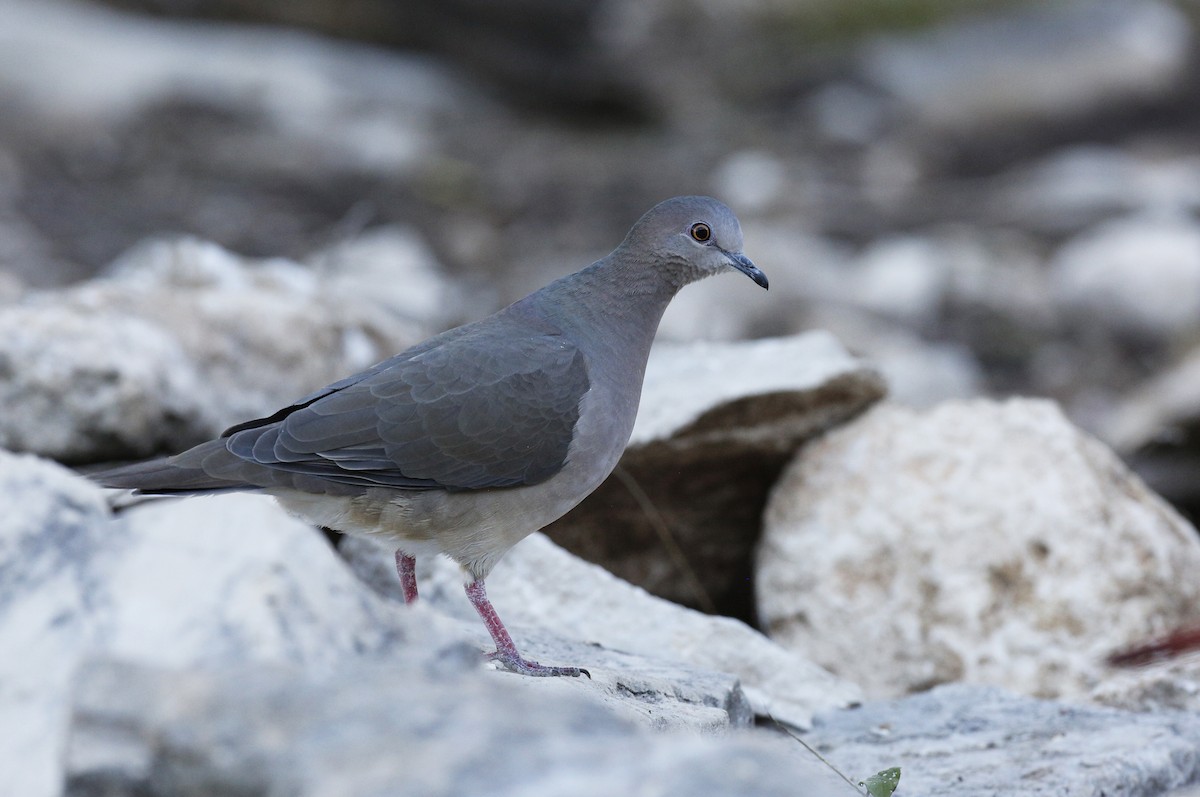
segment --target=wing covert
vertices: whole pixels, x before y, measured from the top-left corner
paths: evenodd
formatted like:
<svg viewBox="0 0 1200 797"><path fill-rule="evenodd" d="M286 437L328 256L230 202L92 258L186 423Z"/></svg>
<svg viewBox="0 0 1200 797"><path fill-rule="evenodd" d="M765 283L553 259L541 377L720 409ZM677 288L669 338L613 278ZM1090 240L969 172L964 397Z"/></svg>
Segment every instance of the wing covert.
<svg viewBox="0 0 1200 797"><path fill-rule="evenodd" d="M330 386L270 418L231 428L225 445L238 457L275 469L311 475L345 484L420 489L468 490L535 484L552 476L563 467L589 379L582 353L559 333L522 327L497 330L494 316L492 326L480 329L465 328L436 345L423 344L361 374Z"/></svg>

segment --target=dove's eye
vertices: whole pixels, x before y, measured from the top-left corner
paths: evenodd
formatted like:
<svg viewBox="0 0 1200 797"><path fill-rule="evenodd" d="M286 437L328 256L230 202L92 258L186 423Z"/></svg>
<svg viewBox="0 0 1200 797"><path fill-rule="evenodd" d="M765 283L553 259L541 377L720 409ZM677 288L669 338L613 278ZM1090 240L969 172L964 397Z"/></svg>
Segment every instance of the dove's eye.
<svg viewBox="0 0 1200 797"><path fill-rule="evenodd" d="M712 238L712 232L710 226L701 222L693 225L690 229L691 237L695 240L702 243L706 243Z"/></svg>

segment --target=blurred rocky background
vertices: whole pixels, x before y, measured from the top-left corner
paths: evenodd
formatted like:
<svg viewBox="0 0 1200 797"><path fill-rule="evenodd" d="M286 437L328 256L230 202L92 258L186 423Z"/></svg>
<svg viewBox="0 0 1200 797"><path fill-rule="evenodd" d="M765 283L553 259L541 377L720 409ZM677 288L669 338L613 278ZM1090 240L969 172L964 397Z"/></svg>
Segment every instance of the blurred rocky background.
<svg viewBox="0 0 1200 797"><path fill-rule="evenodd" d="M21 794L171 794L274 784L311 794L347 754L376 762L389 753L313 724L288 752L271 746L288 719L272 666L292 667L299 714L350 723L367 713L363 739L466 739L520 765L483 784L473 746L443 748L445 793L532 793L522 772L546 768L522 738L567 738L546 778L616 794L653 775L664 793L789 794L816 770L775 747L646 740L630 728L714 732L780 721L859 776L905 762L901 794L1156 794L1200 780L1200 699L1200 666L1193 660L1128 675L1104 666L1107 652L1200 620L1200 96L1200 4L1193 0L158 0L0 0L0 450L0 475L0 649L29 652L0 664L0 731L11 761L31 760ZM615 580L538 537L513 550L490 583L496 603L547 660L593 656L596 682L499 688L474 680L461 629L437 630L465 610L453 573L435 571L429 602L443 614L401 617L386 552L347 542L338 556L266 503L179 502L129 510L113 525L99 490L37 456L76 467L177 451L464 320L480 316L609 251L653 202L686 192L719 196L743 219L747 253L772 278L769 295L710 279L681 293L664 318L632 444L616 476L548 533L553 541L689 611ZM449 724L429 738L364 709L398 666L411 686L388 699L435 713ZM362 767L338 793L363 793L412 767L397 758L394 772ZM460 714L447 678L497 711ZM663 766L619 778L632 749ZM260 728L239 728L242 704L262 706ZM586 698L530 714L569 688ZM240 667L246 677L214 678L212 665ZM206 721L215 743L190 735ZM562 735L587 724L597 737Z"/></svg>
<svg viewBox="0 0 1200 797"><path fill-rule="evenodd" d="M47 0L4 0L0 41L0 296L9 298L90 278L148 237L193 236L247 256L302 259L370 233L382 262L398 235L441 276L467 288L437 307L435 325L445 325L493 308L610 248L645 207L668 195L695 192L723 197L745 221L748 251L773 277L770 299L728 291L716 281L684 294L665 320L665 337L759 338L823 326L882 366L897 399L921 406L952 396L1023 393L1059 399L1072 419L1109 441L1185 513L1200 512L1195 345L1200 339L1200 75L1194 3L1147 0L1036 3L999 0L767 0L703 3L632 0L509 3L358 0L117 0L106 6ZM381 274L389 292L406 290Z"/></svg>

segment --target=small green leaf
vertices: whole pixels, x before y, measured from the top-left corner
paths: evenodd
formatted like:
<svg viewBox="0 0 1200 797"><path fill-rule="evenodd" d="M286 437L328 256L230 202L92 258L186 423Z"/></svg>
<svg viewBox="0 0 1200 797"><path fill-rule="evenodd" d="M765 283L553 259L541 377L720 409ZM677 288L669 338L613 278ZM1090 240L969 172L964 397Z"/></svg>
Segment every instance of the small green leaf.
<svg viewBox="0 0 1200 797"><path fill-rule="evenodd" d="M860 782L859 786L864 786L871 797L891 797L898 785L902 770L898 767L883 770L870 777L864 782Z"/></svg>

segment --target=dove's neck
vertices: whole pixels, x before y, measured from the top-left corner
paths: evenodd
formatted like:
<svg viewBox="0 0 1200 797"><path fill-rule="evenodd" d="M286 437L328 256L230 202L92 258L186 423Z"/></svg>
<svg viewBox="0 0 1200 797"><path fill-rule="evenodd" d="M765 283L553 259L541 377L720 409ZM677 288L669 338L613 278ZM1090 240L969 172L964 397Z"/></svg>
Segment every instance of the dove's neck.
<svg viewBox="0 0 1200 797"><path fill-rule="evenodd" d="M637 412L649 352L663 312L680 287L691 279L672 279L669 271L651 264L620 260L615 254L550 285L519 303L558 328L585 355L592 392L603 393L607 422L623 446L631 431Z"/></svg>
<svg viewBox="0 0 1200 797"><path fill-rule="evenodd" d="M558 280L532 296L539 312L561 329L588 353L600 354L604 348L618 354L615 361L624 362L646 357L666 307L687 279L673 279L671 270L620 257L620 251L576 273Z"/></svg>

